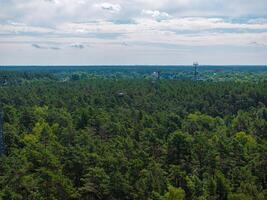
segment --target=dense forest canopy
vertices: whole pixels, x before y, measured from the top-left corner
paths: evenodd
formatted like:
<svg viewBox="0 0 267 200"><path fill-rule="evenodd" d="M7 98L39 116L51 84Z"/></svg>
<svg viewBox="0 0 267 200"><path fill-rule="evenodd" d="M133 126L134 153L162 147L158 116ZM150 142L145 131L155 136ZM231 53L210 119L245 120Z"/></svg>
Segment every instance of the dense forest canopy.
<svg viewBox="0 0 267 200"><path fill-rule="evenodd" d="M3 122L5 153L0 156L0 199L6 200L43 199L126 199L180 200L184 199L203 200L263 200L267 198L267 81L223 81L217 82L163 79L155 80L142 78L120 79L97 77L82 79L73 73L68 80L61 81L55 74L49 73L42 74L32 73L0 72L10 81L0 87L0 100L3 113Z"/></svg>

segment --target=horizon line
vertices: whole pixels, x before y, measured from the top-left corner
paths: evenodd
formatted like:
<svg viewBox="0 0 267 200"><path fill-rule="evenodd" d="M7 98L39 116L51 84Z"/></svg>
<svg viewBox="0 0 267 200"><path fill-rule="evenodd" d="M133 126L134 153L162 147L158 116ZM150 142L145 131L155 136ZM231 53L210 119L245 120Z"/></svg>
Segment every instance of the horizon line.
<svg viewBox="0 0 267 200"><path fill-rule="evenodd" d="M162 67L167 66L172 67L193 66L193 62L192 64L8 64L6 65L0 64L0 67L136 67L134 66L139 67L137 66L144 67L152 67L157 66ZM217 67L221 67L219 66L225 67L229 66L230 67L249 67L253 66L260 67L267 67L267 64L199 64L199 66L203 66L212 67L212 66Z"/></svg>

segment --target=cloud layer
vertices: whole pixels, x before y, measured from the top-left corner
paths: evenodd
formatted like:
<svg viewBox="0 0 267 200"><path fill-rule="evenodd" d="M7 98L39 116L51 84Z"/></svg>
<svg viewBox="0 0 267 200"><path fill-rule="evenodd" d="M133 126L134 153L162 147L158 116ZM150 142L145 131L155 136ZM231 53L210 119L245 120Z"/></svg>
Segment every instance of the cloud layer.
<svg viewBox="0 0 267 200"><path fill-rule="evenodd" d="M196 59L206 63L229 64L266 64L267 46L267 0L261 0L250 1L246 0L164 0L101 1L83 0L27 0L13 1L2 0L0 4L0 64L137 64L187 64ZM14 61L14 56L19 57Z"/></svg>

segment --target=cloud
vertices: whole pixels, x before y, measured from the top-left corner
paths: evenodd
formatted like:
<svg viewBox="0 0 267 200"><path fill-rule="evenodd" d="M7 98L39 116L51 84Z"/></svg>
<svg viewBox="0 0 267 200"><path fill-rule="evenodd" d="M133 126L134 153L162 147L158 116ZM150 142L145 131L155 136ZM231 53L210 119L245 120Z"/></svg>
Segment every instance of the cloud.
<svg viewBox="0 0 267 200"><path fill-rule="evenodd" d="M54 4L60 4L60 0L44 0L44 2L46 2Z"/></svg>
<svg viewBox="0 0 267 200"><path fill-rule="evenodd" d="M151 16L152 17L158 21L169 19L171 17L168 13L164 12L161 12L157 10L144 10L146 9L142 10L142 14Z"/></svg>
<svg viewBox="0 0 267 200"><path fill-rule="evenodd" d="M121 47L129 52L129 57L134 58L138 53L146 48L146 53L157 51L163 53L168 49L177 49L181 46L196 47L214 46L214 52L225 46L250 48L250 50L266 50L267 40L267 0L261 0L189 0L133 0L129 1L121 0L22 0L16 1L0 0L0 57L9 48L10 55L14 55L17 50L25 49L26 53L32 51L39 54L56 53L52 50L61 49L62 59L66 57L70 48L83 49L83 51L76 51L74 56L83 55L87 52L110 55L110 58L120 60L122 56L118 55L113 55L109 52L122 52ZM86 48L88 44L92 44L95 48ZM38 51L34 49L46 49L46 51ZM70 41L76 42L70 47Z"/></svg>
<svg viewBox="0 0 267 200"><path fill-rule="evenodd" d="M252 18L254 19L250 19L249 18L248 23L253 24L266 24L267 22L267 18Z"/></svg>
<svg viewBox="0 0 267 200"><path fill-rule="evenodd" d="M60 50L61 48L54 46L44 46L34 43L33 42L32 47L39 49L47 49L56 50Z"/></svg>
<svg viewBox="0 0 267 200"><path fill-rule="evenodd" d="M130 45L126 42L122 42L121 45L124 46L128 46Z"/></svg>
<svg viewBox="0 0 267 200"><path fill-rule="evenodd" d="M134 24L119 24L108 21L97 21L85 23L69 23L63 24L56 29L53 34L50 33L47 40L51 42L61 42L68 46L69 46L69 38L75 39L78 43L72 44L72 47L80 49L85 48L84 43L94 43L94 47L96 45L105 43L109 45L113 43L122 43L122 41L128 44L143 43L156 43L156 42L168 45L170 44L179 45L199 46L212 45L225 45L244 46L248 45L249 41L256 41L263 44L267 43L267 23L238 23L222 18L208 18L198 17L196 18L188 17L186 18L172 18L160 21L149 18L142 18L136 19ZM38 35L34 37L39 37Z"/></svg>
<svg viewBox="0 0 267 200"><path fill-rule="evenodd" d="M44 47L37 44L32 44L33 47L39 49L44 49Z"/></svg>
<svg viewBox="0 0 267 200"><path fill-rule="evenodd" d="M61 48L53 46L48 48L51 48L49 49L56 50L60 50Z"/></svg>
<svg viewBox="0 0 267 200"><path fill-rule="evenodd" d="M80 49L84 49L85 47L85 45L76 43L72 44L71 43L70 47Z"/></svg>
<svg viewBox="0 0 267 200"><path fill-rule="evenodd" d="M105 3L98 4L94 4L95 7L98 8L102 8L100 9L105 10L109 12L116 13L120 12L121 10L121 6L118 4L113 4L105 2Z"/></svg>
<svg viewBox="0 0 267 200"><path fill-rule="evenodd" d="M250 42L249 45L256 47L267 47L267 45L263 43L258 43L260 42L252 41L254 42Z"/></svg>
<svg viewBox="0 0 267 200"><path fill-rule="evenodd" d="M54 29L38 26L34 26L28 25L25 23L10 21L9 22L2 24L0 22L0 35L1 33L10 34L14 34L18 35L23 34L49 34L55 31Z"/></svg>

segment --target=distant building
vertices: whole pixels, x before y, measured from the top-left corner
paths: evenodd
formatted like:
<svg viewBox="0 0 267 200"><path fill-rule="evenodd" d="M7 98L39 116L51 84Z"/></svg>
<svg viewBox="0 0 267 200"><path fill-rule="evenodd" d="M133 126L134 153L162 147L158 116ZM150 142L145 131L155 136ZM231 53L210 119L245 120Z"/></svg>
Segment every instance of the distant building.
<svg viewBox="0 0 267 200"><path fill-rule="evenodd" d="M158 79L160 78L160 72L158 71L154 71L156 72L153 72L151 76L153 77L151 78Z"/></svg>

